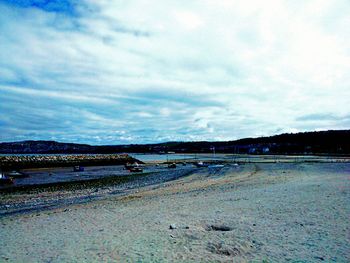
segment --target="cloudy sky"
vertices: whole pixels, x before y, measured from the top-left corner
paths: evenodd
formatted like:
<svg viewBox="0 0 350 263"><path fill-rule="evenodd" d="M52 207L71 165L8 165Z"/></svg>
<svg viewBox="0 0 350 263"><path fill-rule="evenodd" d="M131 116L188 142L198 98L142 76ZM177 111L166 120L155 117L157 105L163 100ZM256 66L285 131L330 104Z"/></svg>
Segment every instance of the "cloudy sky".
<svg viewBox="0 0 350 263"><path fill-rule="evenodd" d="M119 144L199 140L228 140L251 136L271 135L276 133L350 128L350 0L197 0L44 0L0 0L0 141L12 141L39 139L96 144Z"/></svg>

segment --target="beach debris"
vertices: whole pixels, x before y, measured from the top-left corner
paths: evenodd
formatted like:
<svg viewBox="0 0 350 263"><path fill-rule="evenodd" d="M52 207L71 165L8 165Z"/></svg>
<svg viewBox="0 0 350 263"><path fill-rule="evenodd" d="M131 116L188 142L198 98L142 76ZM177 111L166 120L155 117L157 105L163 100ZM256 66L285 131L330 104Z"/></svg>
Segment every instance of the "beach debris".
<svg viewBox="0 0 350 263"><path fill-rule="evenodd" d="M326 259L324 257L320 256L316 256L313 258L323 261Z"/></svg>
<svg viewBox="0 0 350 263"><path fill-rule="evenodd" d="M242 250L238 245L237 247L228 245L223 242L219 242L213 243L214 242L209 242L207 246L207 250L213 253L221 255L232 256L238 256L242 254Z"/></svg>
<svg viewBox="0 0 350 263"><path fill-rule="evenodd" d="M187 225L182 225L174 224L170 224L169 229L173 230L174 229L188 229L191 228Z"/></svg>
<svg viewBox="0 0 350 263"><path fill-rule="evenodd" d="M224 225L208 225L204 228L208 231L232 231L232 228L228 226Z"/></svg>

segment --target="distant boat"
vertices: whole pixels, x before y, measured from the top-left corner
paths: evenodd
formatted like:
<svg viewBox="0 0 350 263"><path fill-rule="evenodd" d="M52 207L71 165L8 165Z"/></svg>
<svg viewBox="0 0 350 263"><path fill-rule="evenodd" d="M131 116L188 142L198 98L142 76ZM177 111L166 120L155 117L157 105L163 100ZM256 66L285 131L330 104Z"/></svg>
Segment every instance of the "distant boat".
<svg viewBox="0 0 350 263"><path fill-rule="evenodd" d="M8 177L15 178L24 178L29 177L28 175L17 171L12 171L6 174Z"/></svg>
<svg viewBox="0 0 350 263"><path fill-rule="evenodd" d="M124 165L125 169L130 170L131 168L140 167L142 166L138 163L136 162L133 163L131 164L132 163L127 163Z"/></svg>
<svg viewBox="0 0 350 263"><path fill-rule="evenodd" d="M206 164L201 161L194 163L195 166L199 168L200 167L208 167L208 164Z"/></svg>
<svg viewBox="0 0 350 263"><path fill-rule="evenodd" d="M143 168L142 167L139 163L135 162L132 164L130 163L126 163L125 165L125 169L129 170L131 172L143 172Z"/></svg>
<svg viewBox="0 0 350 263"><path fill-rule="evenodd" d="M73 169L74 172L80 172L84 171L84 167L80 166L74 166Z"/></svg>
<svg viewBox="0 0 350 263"><path fill-rule="evenodd" d="M6 185L13 184L13 179L6 176L0 171L0 185Z"/></svg>
<svg viewBox="0 0 350 263"><path fill-rule="evenodd" d="M176 168L176 163L170 163L172 164L168 164L168 168Z"/></svg>
<svg viewBox="0 0 350 263"><path fill-rule="evenodd" d="M131 172L143 172L143 169L140 167L133 167L128 170Z"/></svg>

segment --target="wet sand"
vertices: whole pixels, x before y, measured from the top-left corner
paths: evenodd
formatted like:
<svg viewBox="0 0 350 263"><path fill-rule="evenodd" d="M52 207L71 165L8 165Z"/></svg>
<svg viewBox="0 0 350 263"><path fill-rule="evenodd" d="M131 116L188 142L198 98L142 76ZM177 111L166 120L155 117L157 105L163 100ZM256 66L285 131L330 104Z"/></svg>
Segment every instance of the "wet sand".
<svg viewBox="0 0 350 263"><path fill-rule="evenodd" d="M73 171L73 167L54 167L50 168L28 169L19 170L28 177L15 179L14 184L4 186L0 186L0 190L7 188L15 188L19 186L35 186L59 183L85 181L104 178L109 177L123 177L128 176L136 173L131 173L129 170L125 169L124 165L111 165L107 166L94 166L84 167L84 171L77 172ZM168 171L167 165L143 165L143 174L162 172Z"/></svg>
<svg viewBox="0 0 350 263"><path fill-rule="evenodd" d="M18 179L17 184L7 188L0 188L0 216L5 215L26 213L32 211L39 211L73 204L89 202L93 200L105 199L110 196L122 196L127 195L131 192L145 186L156 185L169 181L174 180L187 175L198 169L191 165L180 166L175 169L169 169L165 163L158 165L145 165L143 172L131 173L122 166L111 166L89 167L85 172L71 172L71 168L60 168L34 169L29 178ZM48 171L56 174L48 176Z"/></svg>
<svg viewBox="0 0 350 263"><path fill-rule="evenodd" d="M174 180L131 188L122 194L110 195L108 190L99 189L101 198L82 204L63 205L57 208L34 210L25 213L3 214L0 218L1 235L0 244L0 261L17 262L97 262L105 261L140 262L249 262L253 261L282 262L292 261L313 262L350 262L350 228L349 224L350 208L350 163L256 163L237 166L230 165L220 168L195 170L187 176L181 176ZM58 192L42 193L43 198L74 198L76 193L68 192L60 197ZM24 197L14 195L1 200L2 204L22 202Z"/></svg>

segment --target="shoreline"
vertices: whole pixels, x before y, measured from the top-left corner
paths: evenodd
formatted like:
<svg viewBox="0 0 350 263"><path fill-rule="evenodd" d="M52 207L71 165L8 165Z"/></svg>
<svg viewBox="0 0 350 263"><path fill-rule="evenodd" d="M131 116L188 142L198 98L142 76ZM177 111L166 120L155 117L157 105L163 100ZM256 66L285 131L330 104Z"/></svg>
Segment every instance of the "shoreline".
<svg viewBox="0 0 350 263"><path fill-rule="evenodd" d="M198 168L190 167L176 170L165 170L152 172L132 174L121 176L112 176L85 180L76 181L58 182L50 184L20 186L13 188L8 188L0 189L0 217L12 214L18 214L35 211L42 208L47 209L51 209L64 205L89 202L95 200L107 198L110 196L118 196L126 195L135 190L136 191L140 188L147 186L157 185L183 177L199 170ZM41 200L37 200L39 196Z"/></svg>

